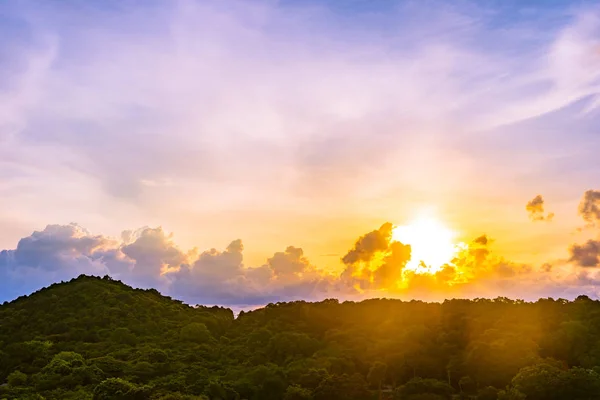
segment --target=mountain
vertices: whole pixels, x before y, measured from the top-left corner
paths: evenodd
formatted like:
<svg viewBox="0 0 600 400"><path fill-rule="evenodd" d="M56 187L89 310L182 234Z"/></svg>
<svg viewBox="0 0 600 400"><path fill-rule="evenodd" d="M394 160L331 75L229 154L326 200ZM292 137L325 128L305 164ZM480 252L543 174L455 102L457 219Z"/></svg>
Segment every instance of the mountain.
<svg viewBox="0 0 600 400"><path fill-rule="evenodd" d="M0 306L0 399L104 399L317 400L365 400L369 399L432 400L470 399L475 400L520 400L600 399L600 303L583 296L574 301L542 299L534 303L504 299L449 300L441 304L383 299L341 303L333 299L317 303L303 302L278 303L234 317L232 310L219 307L192 307L152 290L135 289L108 277L82 277L54 285Z"/></svg>

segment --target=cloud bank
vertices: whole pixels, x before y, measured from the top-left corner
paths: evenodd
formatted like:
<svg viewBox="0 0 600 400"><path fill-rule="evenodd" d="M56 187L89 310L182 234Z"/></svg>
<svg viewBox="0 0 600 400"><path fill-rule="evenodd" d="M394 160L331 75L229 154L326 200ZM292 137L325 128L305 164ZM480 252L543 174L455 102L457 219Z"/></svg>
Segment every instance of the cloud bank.
<svg viewBox="0 0 600 400"><path fill-rule="evenodd" d="M92 234L77 224L52 225L21 239L15 249L0 251L0 292L6 301L57 281L70 279L80 274L107 275L138 287L151 287L192 304L213 304L241 307L262 305L272 302L300 299L317 300L333 297L348 299L377 297L419 298L429 300L440 300L450 297L487 297L504 296L531 299L548 296L569 298L583 293L596 298L600 291L596 288L600 278L600 241L591 239L582 244L573 244L568 247L569 260L552 260L540 265L524 264L508 260L493 251L493 241L485 234L474 238L459 249L454 258L440 268L426 272L405 268L411 259L411 246L393 239L394 224L387 222L380 227L359 237L340 260L340 268L334 271L322 269L312 264L301 247L290 246L269 256L262 265L250 266L244 264L244 245L241 239L232 240L223 250L213 249L200 251L196 248L185 251L176 244L173 236L160 228L146 228L123 232L119 239ZM583 201L590 200L587 191Z"/></svg>
<svg viewBox="0 0 600 400"><path fill-rule="evenodd" d="M255 305L264 304L284 298L315 298L326 295L330 283L328 275L318 271L303 254L302 249L291 246L281 252L277 252L261 266L246 268L243 263L243 245L241 240L234 240L222 251L215 249L199 252L196 248L184 253L173 241L173 236L168 234L161 228L143 228L136 231L124 231L121 240L92 235L75 223L67 225L49 225L45 229L20 240L16 249L0 251L0 291L5 300L26 293L53 282L69 279L80 274L108 275L138 287L153 287L195 304Z"/></svg>

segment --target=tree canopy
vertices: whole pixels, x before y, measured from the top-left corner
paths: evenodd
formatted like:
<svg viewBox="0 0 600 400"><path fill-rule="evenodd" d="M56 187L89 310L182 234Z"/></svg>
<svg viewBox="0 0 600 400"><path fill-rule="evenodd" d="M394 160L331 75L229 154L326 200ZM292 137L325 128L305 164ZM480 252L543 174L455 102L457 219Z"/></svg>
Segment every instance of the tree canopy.
<svg viewBox="0 0 600 400"><path fill-rule="evenodd" d="M342 303L333 299L315 303L301 301L271 304L235 317L230 309L219 307L192 307L152 290L134 289L108 277L82 277L54 285L0 306L0 399L36 399L287 400L359 400L382 399L405 400L560 400L600 400L600 303L583 296L574 301L543 299L533 303L503 299L448 300L443 303L381 299Z"/></svg>

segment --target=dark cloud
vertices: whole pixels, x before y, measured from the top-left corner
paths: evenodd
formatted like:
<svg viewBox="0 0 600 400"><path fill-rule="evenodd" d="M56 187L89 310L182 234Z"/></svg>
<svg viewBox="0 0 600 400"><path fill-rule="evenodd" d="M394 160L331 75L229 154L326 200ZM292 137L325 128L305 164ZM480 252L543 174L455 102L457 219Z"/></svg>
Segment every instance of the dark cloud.
<svg viewBox="0 0 600 400"><path fill-rule="evenodd" d="M570 251L571 256L569 261L574 263L582 267L596 267L600 265L600 241L596 240L589 240L585 243L580 245L579 244L575 244L571 246Z"/></svg>
<svg viewBox="0 0 600 400"><path fill-rule="evenodd" d="M480 245L487 245L489 240L487 236L487 235L484 234L478 237L473 240L473 243Z"/></svg>
<svg viewBox="0 0 600 400"><path fill-rule="evenodd" d="M591 225L594 225L600 221L600 191L594 190L587 190L584 195L579 205L579 213L586 222Z"/></svg>
<svg viewBox="0 0 600 400"><path fill-rule="evenodd" d="M352 265L358 262L367 262L371 261L374 255L379 252L387 250L391 239L393 227L391 223L388 222L384 224L377 230L372 231L359 238L352 249L342 258L343 264Z"/></svg>
<svg viewBox="0 0 600 400"><path fill-rule="evenodd" d="M550 221L554 218L554 213L549 213L545 216L544 204L544 200L541 194L536 196L526 204L526 210L529 214L530 219L533 221Z"/></svg>

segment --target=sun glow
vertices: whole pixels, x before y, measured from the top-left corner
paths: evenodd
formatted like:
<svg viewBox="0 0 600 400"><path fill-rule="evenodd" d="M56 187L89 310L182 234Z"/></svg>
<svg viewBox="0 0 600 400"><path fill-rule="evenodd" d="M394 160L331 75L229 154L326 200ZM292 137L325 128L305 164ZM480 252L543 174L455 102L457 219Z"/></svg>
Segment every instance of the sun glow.
<svg viewBox="0 0 600 400"><path fill-rule="evenodd" d="M411 259L407 264L405 269L414 271L420 273L435 273L442 269L445 264L450 264L463 244L461 243L455 243L456 233L446 227L434 218L430 217L421 217L407 225L394 228L392 236L392 240L411 245Z"/></svg>

